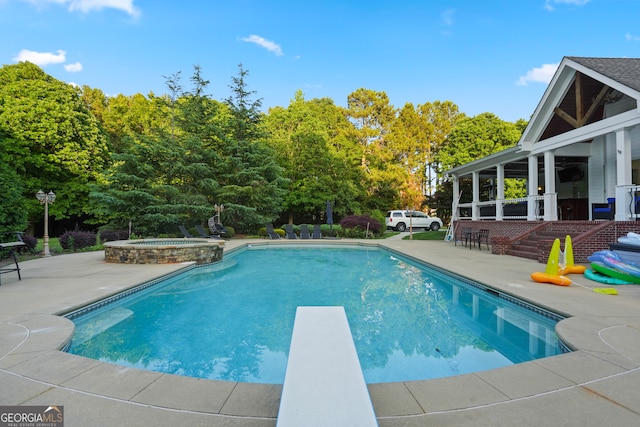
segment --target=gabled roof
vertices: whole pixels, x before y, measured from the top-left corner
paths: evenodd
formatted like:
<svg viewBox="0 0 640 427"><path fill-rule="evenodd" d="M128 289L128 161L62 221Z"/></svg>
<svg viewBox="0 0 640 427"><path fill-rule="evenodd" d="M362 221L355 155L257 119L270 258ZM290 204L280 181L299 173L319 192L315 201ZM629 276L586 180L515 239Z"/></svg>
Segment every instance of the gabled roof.
<svg viewBox="0 0 640 427"><path fill-rule="evenodd" d="M447 172L459 175L467 174L473 171L480 171L492 164L514 162L518 158L525 159L535 143L541 138L564 134L568 136L578 134L574 142L567 139L567 143L588 142L588 135L581 139L580 129L586 129L595 122L602 119L603 104L610 101L608 95L625 94L628 99L635 99L635 107L632 119L637 122L637 113L640 106L640 58L604 58L567 56L563 58L556 72L534 112L517 146L452 169ZM592 102L582 108L582 118L565 114L569 107L577 107L576 85L580 86L580 97L584 103ZM567 119L570 123L573 118L573 127L567 125Z"/></svg>
<svg viewBox="0 0 640 427"><path fill-rule="evenodd" d="M518 145L525 151L531 150L536 142L562 134L567 134L571 131L603 119L604 105L622 94L636 101L636 109L640 99L640 58L614 58L568 57L563 58L558 68L535 111ZM578 105L578 90L576 86L580 86L580 105Z"/></svg>
<svg viewBox="0 0 640 427"><path fill-rule="evenodd" d="M640 58L606 58L584 57L572 57L570 56L566 58L591 69L628 87L640 92Z"/></svg>

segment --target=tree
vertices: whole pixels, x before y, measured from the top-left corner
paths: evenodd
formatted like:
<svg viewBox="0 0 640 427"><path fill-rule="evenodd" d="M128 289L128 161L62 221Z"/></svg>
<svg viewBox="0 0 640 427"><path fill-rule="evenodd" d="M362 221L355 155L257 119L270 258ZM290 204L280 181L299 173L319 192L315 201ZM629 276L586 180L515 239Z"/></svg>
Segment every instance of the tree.
<svg viewBox="0 0 640 427"><path fill-rule="evenodd" d="M519 141L521 134L521 122L515 123L505 122L492 113L483 113L473 117L463 116L457 123L436 155L435 160L438 164L440 175L450 169L470 162L493 153L512 147ZM439 211L449 209L452 202L452 185L448 180L439 185L437 198ZM505 178L505 196L513 196L518 194L522 187L522 183L515 180L509 183ZM460 183L460 189L463 193L462 201L466 202L471 201L472 195L471 183L464 180Z"/></svg>
<svg viewBox="0 0 640 427"><path fill-rule="evenodd" d="M25 200L23 196L23 186L19 175L7 160L8 156L4 152L3 148L9 144L6 135L0 132L0 188L2 188L2 197L0 197L0 233L16 231L23 231L27 228L28 218Z"/></svg>
<svg viewBox="0 0 640 427"><path fill-rule="evenodd" d="M394 107L390 103L386 93L360 88L348 96L347 114L354 126L354 138L358 141L360 152L360 165L368 181L364 183L367 193L367 199L363 205L370 209L386 210L397 202L399 195L399 186L408 179L402 168L393 163L393 153L389 146L388 136L395 117Z"/></svg>
<svg viewBox="0 0 640 427"><path fill-rule="evenodd" d="M287 108L277 107L270 110L264 122L265 127L270 133L269 142L276 152L279 163L284 169L289 182L284 202L284 210L287 214L289 222L318 222L325 208L327 199L334 203L336 216L346 215L358 210L363 196L360 186L364 179L358 166L357 146L354 140L347 137L352 130L352 126L347 120L343 110L336 106L332 100L325 98L306 101L302 92L298 90Z"/></svg>
<svg viewBox="0 0 640 427"><path fill-rule="evenodd" d="M6 161L13 167L23 183L23 197L30 202L39 189L54 190L58 197L50 213L59 219L84 213L89 183L99 179L101 172L109 157L107 136L81 99L79 89L46 75L41 69L32 63L22 62L0 68L0 130L7 136L4 140L4 153ZM36 203L25 203L30 217L40 216L40 209Z"/></svg>
<svg viewBox="0 0 640 427"><path fill-rule="evenodd" d="M206 195L215 193L219 187L217 182L212 178L215 174L214 165L219 161L213 151L204 149L197 138L189 139L185 146L176 143L170 138L157 138L145 136L124 138L127 145L126 153L114 153L114 164L103 183L94 185L91 195L92 213L103 223L108 223L115 228L125 228L131 222L137 232L146 235L156 235L175 232L178 224L191 223L200 223L212 213L211 203Z"/></svg>
<svg viewBox="0 0 640 427"><path fill-rule="evenodd" d="M460 120L453 129L437 155L437 160L442 171L444 171L513 146L518 142L521 135L521 131L516 124L504 121L491 113L483 113L473 117L465 117Z"/></svg>
<svg viewBox="0 0 640 427"><path fill-rule="evenodd" d="M218 195L219 203L223 203L225 207L223 218L228 218L239 231L249 231L271 221L280 214L287 181L284 177L282 168L275 160L274 151L265 143L268 136L261 125L262 115L259 110L261 100L252 101L250 97L254 92L248 90L245 80L249 73L240 64L238 76L232 78L231 88L233 95L225 101L230 110L230 119L225 128L226 137L221 147L220 154L222 159L218 174L218 179L221 185Z"/></svg>

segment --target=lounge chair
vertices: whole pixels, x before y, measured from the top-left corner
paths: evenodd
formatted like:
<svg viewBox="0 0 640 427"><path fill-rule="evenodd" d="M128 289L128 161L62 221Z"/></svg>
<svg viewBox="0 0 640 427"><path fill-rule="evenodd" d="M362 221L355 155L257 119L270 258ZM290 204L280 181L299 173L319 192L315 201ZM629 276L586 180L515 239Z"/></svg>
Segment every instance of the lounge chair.
<svg viewBox="0 0 640 427"><path fill-rule="evenodd" d="M207 233L202 225L199 224L195 226L196 230L201 237L206 238L219 238L219 235L214 234L210 235Z"/></svg>
<svg viewBox="0 0 640 427"><path fill-rule="evenodd" d="M306 224L302 224L300 227L300 239L310 239L310 235L308 225Z"/></svg>
<svg viewBox="0 0 640 427"><path fill-rule="evenodd" d="M186 226L180 225L179 228L180 232L181 231L185 238L194 238L194 236L184 227Z"/></svg>
<svg viewBox="0 0 640 427"><path fill-rule="evenodd" d="M280 239L280 235L277 233L275 231L272 224L266 224L266 230L267 234L270 238L271 239Z"/></svg>
<svg viewBox="0 0 640 427"><path fill-rule="evenodd" d="M312 239L321 239L322 237L321 228L320 224L314 224L312 235Z"/></svg>
<svg viewBox="0 0 640 427"><path fill-rule="evenodd" d="M290 224L286 224L285 227L286 238L289 239L297 239L298 237L293 229L293 226Z"/></svg>

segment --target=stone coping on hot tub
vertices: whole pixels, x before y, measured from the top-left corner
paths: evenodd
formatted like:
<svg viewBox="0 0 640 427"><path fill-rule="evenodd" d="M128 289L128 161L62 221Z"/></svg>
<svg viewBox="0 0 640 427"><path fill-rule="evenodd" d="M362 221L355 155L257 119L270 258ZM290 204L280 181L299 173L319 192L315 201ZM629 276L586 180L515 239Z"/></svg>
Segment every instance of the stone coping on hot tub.
<svg viewBox="0 0 640 427"><path fill-rule="evenodd" d="M136 264L159 264L193 262L197 264L205 264L221 260L223 256L224 240L200 238L179 239L173 238L166 239L160 238L146 238L148 239L123 240L104 243L106 262Z"/></svg>

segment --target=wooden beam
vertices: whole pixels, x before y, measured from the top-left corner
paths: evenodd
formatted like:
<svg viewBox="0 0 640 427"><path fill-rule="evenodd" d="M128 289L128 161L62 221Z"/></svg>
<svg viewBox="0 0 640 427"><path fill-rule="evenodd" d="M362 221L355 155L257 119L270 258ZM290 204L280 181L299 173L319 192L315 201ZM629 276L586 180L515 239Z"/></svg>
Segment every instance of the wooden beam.
<svg viewBox="0 0 640 427"><path fill-rule="evenodd" d="M579 120L579 125L580 127L584 126L594 113L599 104L603 100L610 88L605 84L596 97L592 102L588 110L582 120Z"/></svg>
<svg viewBox="0 0 640 427"><path fill-rule="evenodd" d="M576 120L563 110L558 107L554 108L554 113L563 119L575 128L578 128L579 126L578 122Z"/></svg>
<svg viewBox="0 0 640 427"><path fill-rule="evenodd" d="M582 91L583 87L582 80L582 73L576 71L575 82L574 80L575 90L575 99L576 105L575 118L577 123L576 127L579 127L581 122L583 118L583 95Z"/></svg>

